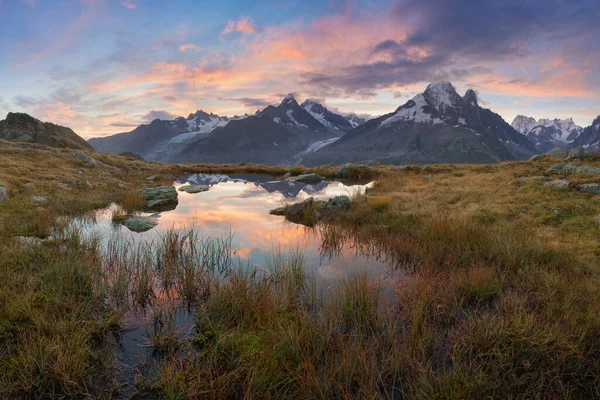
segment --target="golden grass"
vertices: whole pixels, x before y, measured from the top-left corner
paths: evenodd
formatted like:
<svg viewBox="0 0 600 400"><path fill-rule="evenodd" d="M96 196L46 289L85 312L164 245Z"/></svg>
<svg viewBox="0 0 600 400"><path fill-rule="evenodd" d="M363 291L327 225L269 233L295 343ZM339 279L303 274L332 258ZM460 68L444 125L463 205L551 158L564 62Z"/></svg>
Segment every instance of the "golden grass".
<svg viewBox="0 0 600 400"><path fill-rule="evenodd" d="M275 252L270 264L254 270L232 267L230 242L216 240L194 249L195 233L167 232L154 252L128 249L126 244L113 243L107 252L98 252L97 243L74 236L25 249L11 240L16 234L45 236L58 215L76 215L116 201L132 211L139 207L138 187L168 183L165 174L232 173L300 174L306 169L242 165L167 165L146 163L117 156L89 153L102 163L88 168L68 150L22 147L0 142L0 184L8 188L10 201L0 207L0 398L18 398L108 396L113 392L106 385L115 371L104 341L129 305L156 307L155 324L148 327L149 347L162 355L156 374L142 384L164 398L505 398L600 398L600 288L598 232L593 220L600 212L600 197L575 190L555 191L526 176L538 176L559 160L548 159L492 165L437 165L425 173L417 169L399 172L390 167L372 167L378 183L364 196L354 196L350 210L335 215L320 227L324 250L335 253L346 240L360 251L385 259L405 273L391 305L381 300L378 284L360 272L322 291L304 268L301 252L288 255ZM174 292L198 308L195 339L188 343L155 303L156 292ZM33 205L30 195L45 195L49 204ZM336 169L324 167L310 170L331 177ZM600 166L600 159L590 156L581 163ZM574 183L595 181L588 176L575 176ZM150 174L159 177L154 183L144 180ZM76 184L85 178L92 186Z"/></svg>

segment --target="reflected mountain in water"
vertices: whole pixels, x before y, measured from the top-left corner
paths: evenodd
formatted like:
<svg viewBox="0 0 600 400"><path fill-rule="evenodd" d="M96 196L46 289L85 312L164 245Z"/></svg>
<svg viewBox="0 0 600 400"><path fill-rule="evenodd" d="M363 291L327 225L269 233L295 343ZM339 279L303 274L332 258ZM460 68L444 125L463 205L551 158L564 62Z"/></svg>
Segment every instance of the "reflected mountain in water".
<svg viewBox="0 0 600 400"><path fill-rule="evenodd" d="M299 182L294 182L283 180L274 180L273 177L262 175L240 175L202 174L193 174L178 179L176 183L183 184L205 185L210 186L220 183L232 182L236 183L253 184L257 187L263 188L270 193L280 193L287 199L294 199L302 192L308 195L312 195L323 190L334 182L325 181L315 184L307 184Z"/></svg>

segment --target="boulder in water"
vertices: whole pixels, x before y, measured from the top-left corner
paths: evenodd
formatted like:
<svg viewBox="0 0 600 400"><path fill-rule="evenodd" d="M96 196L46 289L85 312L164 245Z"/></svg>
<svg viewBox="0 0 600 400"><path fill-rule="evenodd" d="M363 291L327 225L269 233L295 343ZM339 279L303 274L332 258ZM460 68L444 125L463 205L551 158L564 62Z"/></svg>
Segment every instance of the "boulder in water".
<svg viewBox="0 0 600 400"><path fill-rule="evenodd" d="M189 194L194 194L210 190L208 185L198 185L190 184L192 185L183 186L179 188L179 191L188 193Z"/></svg>
<svg viewBox="0 0 600 400"><path fill-rule="evenodd" d="M153 228L158 225L158 223L155 218L144 216L129 216L121 223L130 230L138 233L145 232Z"/></svg>
<svg viewBox="0 0 600 400"><path fill-rule="evenodd" d="M176 189L172 186L159 186L161 187L149 188L143 188L138 191L145 201L145 209L149 211L167 211L174 210L178 203L178 195Z"/></svg>

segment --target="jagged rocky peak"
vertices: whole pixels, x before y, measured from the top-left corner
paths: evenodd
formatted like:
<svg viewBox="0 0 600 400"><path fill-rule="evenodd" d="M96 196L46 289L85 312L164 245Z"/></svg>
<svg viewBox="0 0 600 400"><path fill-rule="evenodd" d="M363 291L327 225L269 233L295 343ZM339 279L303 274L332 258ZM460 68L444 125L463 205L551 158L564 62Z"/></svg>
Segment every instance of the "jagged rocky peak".
<svg viewBox="0 0 600 400"><path fill-rule="evenodd" d="M567 134L581 131L583 128L575 124L572 118L561 119L557 118L552 119L544 118L537 120L531 117L519 115L513 120L512 125L514 129L523 134L527 134L533 131L535 128L540 127L548 128L552 127Z"/></svg>
<svg viewBox="0 0 600 400"><path fill-rule="evenodd" d="M298 104L292 93L290 93L286 95L286 96L283 100L280 105L280 107L283 106L298 105Z"/></svg>
<svg viewBox="0 0 600 400"><path fill-rule="evenodd" d="M321 104L313 100L307 99L301 105L304 109L312 111L318 113L322 113L328 110Z"/></svg>
<svg viewBox="0 0 600 400"><path fill-rule="evenodd" d="M462 99L452 84L446 81L437 82L429 84L423 94L427 103L442 113L448 108L452 108L462 100Z"/></svg>
<svg viewBox="0 0 600 400"><path fill-rule="evenodd" d="M477 106L478 105L478 101L476 92L472 89L468 89L466 92L464 97L463 98L465 101L469 103L473 106Z"/></svg>
<svg viewBox="0 0 600 400"><path fill-rule="evenodd" d="M523 134L526 134L532 130L537 124L537 120L531 117L526 116L522 115L517 115L511 124L512 127L517 131Z"/></svg>
<svg viewBox="0 0 600 400"><path fill-rule="evenodd" d="M187 118L187 120L195 119L199 118L205 120L209 120L211 116L217 117L212 113L208 114L202 110L198 110L194 113L191 113Z"/></svg>

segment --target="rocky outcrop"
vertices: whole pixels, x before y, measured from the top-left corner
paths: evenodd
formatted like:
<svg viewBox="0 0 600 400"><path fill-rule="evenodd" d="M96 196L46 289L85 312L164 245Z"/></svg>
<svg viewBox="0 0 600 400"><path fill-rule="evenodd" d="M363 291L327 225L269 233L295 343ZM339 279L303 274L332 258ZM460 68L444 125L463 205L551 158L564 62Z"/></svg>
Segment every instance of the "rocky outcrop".
<svg viewBox="0 0 600 400"><path fill-rule="evenodd" d="M21 113L9 113L4 121L0 121L0 139L12 141L35 143L54 147L78 149L83 150L94 150L88 143L69 128L41 121L34 118L27 114Z"/></svg>
<svg viewBox="0 0 600 400"><path fill-rule="evenodd" d="M582 184L577 187L583 192L591 193L596 194L600 194L600 184L596 183L585 183L587 184Z"/></svg>
<svg viewBox="0 0 600 400"><path fill-rule="evenodd" d="M345 164L335 172L334 177L337 179L360 178L367 178L371 177L373 173L372 168L366 165L362 164L349 164Z"/></svg>
<svg viewBox="0 0 600 400"><path fill-rule="evenodd" d="M570 182L569 181L564 179L559 179L561 180L555 180L544 183L544 186L550 187L559 190L568 190Z"/></svg>
<svg viewBox="0 0 600 400"><path fill-rule="evenodd" d="M590 154L590 152L586 150L582 147L578 147L568 152L567 159L567 160L578 159L582 158Z"/></svg>
<svg viewBox="0 0 600 400"><path fill-rule="evenodd" d="M547 170L546 173L551 174L573 174L596 175L600 175L600 168L563 163L559 163L554 165Z"/></svg>
<svg viewBox="0 0 600 400"><path fill-rule="evenodd" d="M92 157L87 154L80 152L75 152L71 154L71 156L83 162L83 166L87 168L90 168L94 166L99 164L99 161Z"/></svg>

